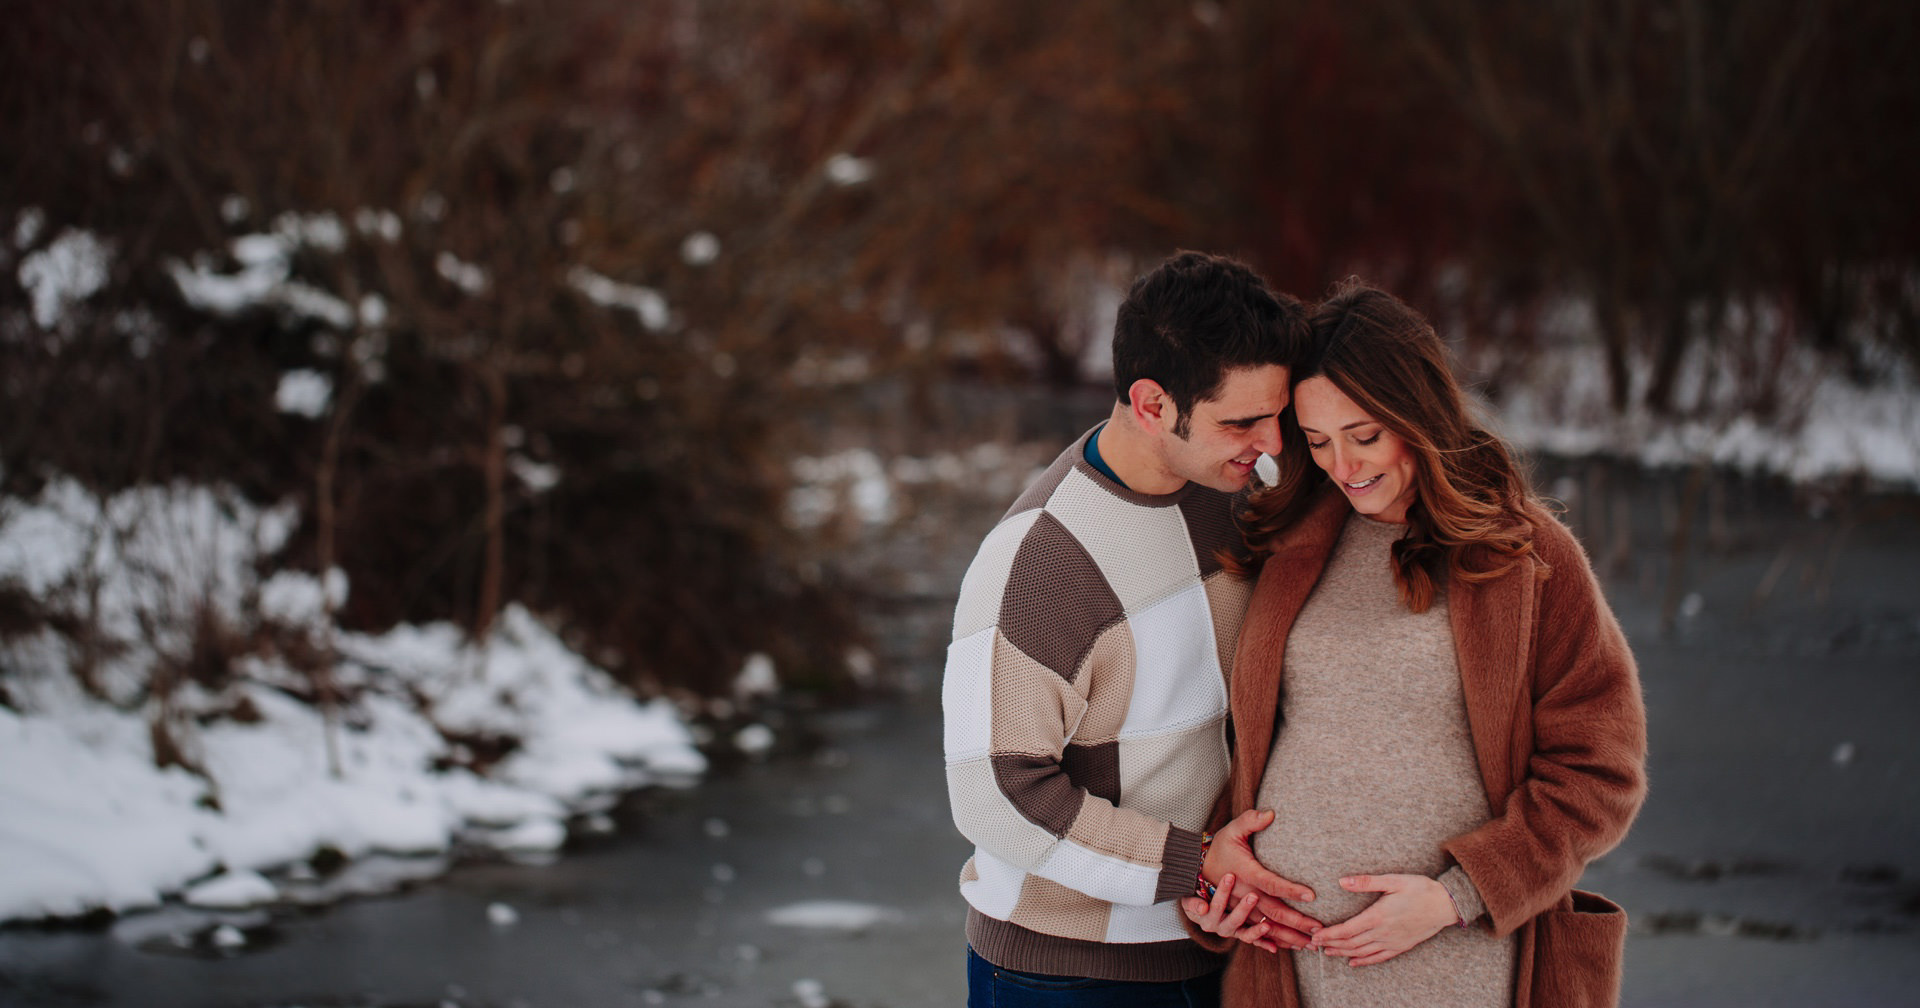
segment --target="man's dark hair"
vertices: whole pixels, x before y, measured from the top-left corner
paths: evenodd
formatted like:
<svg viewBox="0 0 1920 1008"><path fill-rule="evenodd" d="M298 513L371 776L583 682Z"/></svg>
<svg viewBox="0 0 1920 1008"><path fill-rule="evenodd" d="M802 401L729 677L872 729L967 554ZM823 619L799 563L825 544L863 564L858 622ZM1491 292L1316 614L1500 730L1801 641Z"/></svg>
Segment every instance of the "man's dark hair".
<svg viewBox="0 0 1920 1008"><path fill-rule="evenodd" d="M1247 265L1230 257L1183 250L1136 280L1118 310L1113 339L1114 384L1118 401L1127 403L1131 386L1142 378L1154 380L1169 394L1177 409L1175 433L1183 439L1190 434L1192 407L1217 395L1228 370L1272 364L1292 367L1310 343L1305 308L1296 298L1275 292Z"/></svg>

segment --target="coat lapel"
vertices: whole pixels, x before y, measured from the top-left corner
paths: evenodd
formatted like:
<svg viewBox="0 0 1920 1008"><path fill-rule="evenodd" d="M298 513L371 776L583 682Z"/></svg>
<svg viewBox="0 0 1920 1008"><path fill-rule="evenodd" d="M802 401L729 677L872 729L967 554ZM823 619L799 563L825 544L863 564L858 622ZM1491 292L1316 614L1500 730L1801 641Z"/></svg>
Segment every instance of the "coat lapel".
<svg viewBox="0 0 1920 1008"><path fill-rule="evenodd" d="M1231 706L1236 722L1237 766L1236 809L1252 809L1278 727L1285 644L1294 621L1323 572L1350 508L1338 495L1326 492L1266 561L1250 604L1235 662Z"/></svg>
<svg viewBox="0 0 1920 1008"><path fill-rule="evenodd" d="M1449 581L1450 618L1473 744L1492 813L1498 815L1525 771L1524 754L1530 749L1531 699L1527 694L1527 670L1536 595L1534 588L1539 561L1526 556L1511 570L1495 579L1474 584L1455 578Z"/></svg>

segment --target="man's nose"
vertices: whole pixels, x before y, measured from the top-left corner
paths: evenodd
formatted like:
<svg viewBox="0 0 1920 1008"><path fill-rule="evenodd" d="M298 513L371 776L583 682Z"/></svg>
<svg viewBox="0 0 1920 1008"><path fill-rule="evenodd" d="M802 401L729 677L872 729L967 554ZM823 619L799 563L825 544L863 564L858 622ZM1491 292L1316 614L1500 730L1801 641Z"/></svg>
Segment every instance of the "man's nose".
<svg viewBox="0 0 1920 1008"><path fill-rule="evenodd" d="M1280 452L1282 444L1278 417L1270 417L1259 422L1254 430L1256 434L1253 445L1259 452L1269 455L1276 455Z"/></svg>

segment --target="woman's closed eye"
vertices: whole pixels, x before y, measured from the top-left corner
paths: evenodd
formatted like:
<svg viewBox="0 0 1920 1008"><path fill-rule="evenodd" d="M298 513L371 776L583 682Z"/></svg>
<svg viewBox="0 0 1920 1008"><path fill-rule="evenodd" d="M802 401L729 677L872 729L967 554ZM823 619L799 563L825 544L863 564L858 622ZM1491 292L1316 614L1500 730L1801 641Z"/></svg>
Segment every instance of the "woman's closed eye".
<svg viewBox="0 0 1920 1008"><path fill-rule="evenodd" d="M1362 447L1370 446L1378 442L1384 431L1377 430L1369 436L1353 438L1354 443ZM1327 446L1332 439L1328 438L1316 442L1311 440L1307 442L1310 451L1317 451Z"/></svg>

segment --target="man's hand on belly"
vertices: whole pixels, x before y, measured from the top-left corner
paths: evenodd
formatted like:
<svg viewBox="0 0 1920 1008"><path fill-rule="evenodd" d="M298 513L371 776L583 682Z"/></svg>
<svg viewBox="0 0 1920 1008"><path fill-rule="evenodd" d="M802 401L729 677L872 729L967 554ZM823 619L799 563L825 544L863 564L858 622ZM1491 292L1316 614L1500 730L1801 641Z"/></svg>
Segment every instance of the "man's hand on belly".
<svg viewBox="0 0 1920 1008"><path fill-rule="evenodd" d="M1211 884L1230 874L1236 879L1229 897L1234 907L1249 894L1255 896L1257 914L1250 917L1249 923L1258 923L1262 918L1272 925L1267 935L1280 944L1295 949L1307 947L1323 923L1289 906L1284 900L1304 903L1314 900L1314 893L1308 887L1282 877L1263 866L1252 853L1249 837L1271 824L1275 814L1270 810L1247 810L1217 831L1203 863L1202 874Z"/></svg>

